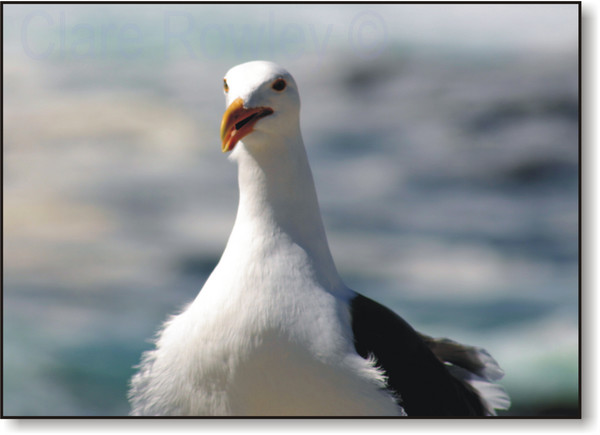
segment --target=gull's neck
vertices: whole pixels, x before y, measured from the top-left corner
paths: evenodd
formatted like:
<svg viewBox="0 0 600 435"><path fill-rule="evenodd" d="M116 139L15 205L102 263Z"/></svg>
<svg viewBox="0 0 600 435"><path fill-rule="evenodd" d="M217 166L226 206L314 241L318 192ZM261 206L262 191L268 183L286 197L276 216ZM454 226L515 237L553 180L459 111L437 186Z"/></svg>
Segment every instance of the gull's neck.
<svg viewBox="0 0 600 435"><path fill-rule="evenodd" d="M312 174L299 128L295 128L287 135L269 137L268 146L252 142L251 147L239 142L233 156L238 163L239 203L235 224L226 249L239 249L243 246L248 255L256 255L255 247L268 245L277 250L286 249L306 253L293 258L308 264L315 273L322 285L326 285L330 290L335 290L342 285L330 252L325 233Z"/></svg>

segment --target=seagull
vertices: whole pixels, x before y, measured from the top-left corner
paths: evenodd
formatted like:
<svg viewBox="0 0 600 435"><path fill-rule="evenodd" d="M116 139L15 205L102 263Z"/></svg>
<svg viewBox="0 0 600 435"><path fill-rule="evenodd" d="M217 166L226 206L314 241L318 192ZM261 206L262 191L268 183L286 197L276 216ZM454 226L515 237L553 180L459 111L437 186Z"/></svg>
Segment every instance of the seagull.
<svg viewBox="0 0 600 435"><path fill-rule="evenodd" d="M348 288L338 274L327 241L313 178L300 131L300 100L297 84L289 72L272 62L254 61L232 67L223 79L226 107L221 126L222 148L238 166L239 202L235 222L222 257L194 301L178 314L167 320L157 335L154 349L145 352L130 385L131 416L402 416L428 417L496 415L496 409L507 409L511 401L497 381L504 374L494 359L483 349L421 334L390 309Z"/></svg>

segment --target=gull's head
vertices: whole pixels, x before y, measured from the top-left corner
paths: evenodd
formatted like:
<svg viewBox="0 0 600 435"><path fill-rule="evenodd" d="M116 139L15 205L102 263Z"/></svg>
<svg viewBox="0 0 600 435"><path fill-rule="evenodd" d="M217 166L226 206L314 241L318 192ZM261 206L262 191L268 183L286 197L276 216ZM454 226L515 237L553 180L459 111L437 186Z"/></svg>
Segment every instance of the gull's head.
<svg viewBox="0 0 600 435"><path fill-rule="evenodd" d="M240 140L244 137L244 145L250 145L268 142L270 137L284 137L289 134L295 134L299 121L300 100L296 84L292 76L283 68L271 62L263 61L254 61L238 65L229 70L225 76L223 84L227 108L223 116L221 127L222 152L231 151Z"/></svg>

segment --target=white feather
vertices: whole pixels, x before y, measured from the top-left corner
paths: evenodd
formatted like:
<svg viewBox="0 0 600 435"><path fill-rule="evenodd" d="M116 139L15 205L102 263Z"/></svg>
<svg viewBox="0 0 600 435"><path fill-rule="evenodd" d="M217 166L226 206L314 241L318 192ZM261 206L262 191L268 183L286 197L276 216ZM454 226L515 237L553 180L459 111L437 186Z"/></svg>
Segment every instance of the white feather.
<svg viewBox="0 0 600 435"><path fill-rule="evenodd" d="M351 330L348 300L354 295L340 280L327 244L311 172L299 129L299 97L293 80L286 71L269 62L254 62L233 68L227 75L229 86L228 102L241 97L250 107L269 106L275 113L257 123L253 132L235 147L231 157L237 162L240 191L238 215L222 258L193 303L165 324L156 342L156 348L143 356L139 373L133 378L130 394L133 415L400 415L404 412L385 388L385 379L379 370L355 352ZM271 80L284 76L289 85L283 94L271 89Z"/></svg>
<svg viewBox="0 0 600 435"><path fill-rule="evenodd" d="M492 416L497 415L496 410L506 410L510 408L511 402L508 395L502 386L489 380L475 374L460 367L449 364L447 366L452 375L470 385L479 395L486 410L487 415Z"/></svg>

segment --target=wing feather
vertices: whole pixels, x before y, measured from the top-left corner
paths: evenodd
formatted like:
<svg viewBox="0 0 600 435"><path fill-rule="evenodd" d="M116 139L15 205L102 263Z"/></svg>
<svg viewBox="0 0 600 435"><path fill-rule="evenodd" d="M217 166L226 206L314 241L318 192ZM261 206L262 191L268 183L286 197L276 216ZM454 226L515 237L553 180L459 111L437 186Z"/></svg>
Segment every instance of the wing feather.
<svg viewBox="0 0 600 435"><path fill-rule="evenodd" d="M501 409L509 403L508 397L500 387L487 381L500 378L502 372L497 363L483 349L465 346L447 339L439 340L420 334L398 315L382 305L358 293L351 301L352 323L356 351L364 358L375 357L378 365L385 373L388 381L388 387L399 399L401 405L409 416L478 416L493 415L493 407Z"/></svg>

